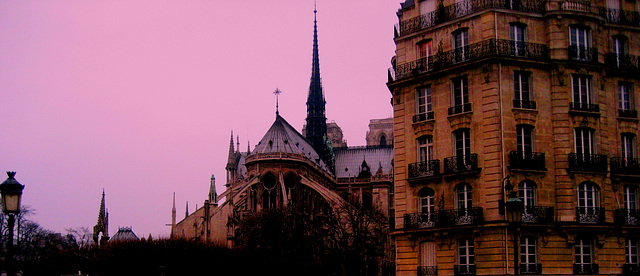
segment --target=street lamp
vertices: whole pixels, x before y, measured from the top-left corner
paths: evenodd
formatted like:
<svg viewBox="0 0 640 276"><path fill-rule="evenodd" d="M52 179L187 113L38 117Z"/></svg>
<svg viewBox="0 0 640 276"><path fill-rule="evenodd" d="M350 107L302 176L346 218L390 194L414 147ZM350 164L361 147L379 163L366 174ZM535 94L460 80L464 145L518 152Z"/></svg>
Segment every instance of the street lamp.
<svg viewBox="0 0 640 276"><path fill-rule="evenodd" d="M24 186L19 183L14 177L17 172L9 171L7 173L8 177L0 186L0 192L2 199L2 207L4 214L8 215L8 226L9 230L7 246L6 245L7 253L7 266L9 269L9 276L13 273L11 264L13 260L13 231L15 220L15 215L19 213L22 193Z"/></svg>
<svg viewBox="0 0 640 276"><path fill-rule="evenodd" d="M506 217L509 224L513 229L513 233L514 263L514 275L518 276L519 269L518 264L518 231L517 233L519 223L522 221L522 215L524 210L524 206L523 202L517 195L518 191L513 188L515 187L511 184L509 179L506 179L507 183L504 188L509 192L508 200L504 203L506 211Z"/></svg>

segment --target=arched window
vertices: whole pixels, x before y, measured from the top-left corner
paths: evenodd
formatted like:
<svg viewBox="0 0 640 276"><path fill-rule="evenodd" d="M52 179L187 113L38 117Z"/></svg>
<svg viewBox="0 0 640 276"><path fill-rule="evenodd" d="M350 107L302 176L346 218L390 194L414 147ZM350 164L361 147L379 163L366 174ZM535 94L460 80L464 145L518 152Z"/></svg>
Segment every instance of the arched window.
<svg viewBox="0 0 640 276"><path fill-rule="evenodd" d="M578 197L577 195L578 203L578 207L577 209L579 222L588 223L596 223L601 222L604 218L603 210L601 210L600 205L600 196L599 187L595 183L588 181L578 184Z"/></svg>
<svg viewBox="0 0 640 276"><path fill-rule="evenodd" d="M387 144L387 139L385 135L383 133L380 138L380 145L382 146L386 146Z"/></svg>
<svg viewBox="0 0 640 276"><path fill-rule="evenodd" d="M271 173L266 173L262 178L262 182L265 189L270 190L274 189L276 187L277 181L276 177L275 175Z"/></svg>
<svg viewBox="0 0 640 276"><path fill-rule="evenodd" d="M249 188L249 194L251 210L255 211L258 210L258 206L257 189L255 185Z"/></svg>
<svg viewBox="0 0 640 276"><path fill-rule="evenodd" d="M288 173L284 178L284 184L286 189L287 195L290 201L290 204L295 205L298 201L297 194L297 190L296 188L298 184L298 180L297 176L293 173Z"/></svg>

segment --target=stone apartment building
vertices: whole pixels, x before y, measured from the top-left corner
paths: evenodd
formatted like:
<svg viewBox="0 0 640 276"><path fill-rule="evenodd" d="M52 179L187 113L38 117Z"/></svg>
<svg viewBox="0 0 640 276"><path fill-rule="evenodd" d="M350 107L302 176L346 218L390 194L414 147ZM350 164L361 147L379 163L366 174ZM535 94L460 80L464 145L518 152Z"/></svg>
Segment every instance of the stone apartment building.
<svg viewBox="0 0 640 276"><path fill-rule="evenodd" d="M395 29L396 56L392 59L388 83L394 109L394 176L395 228L392 234L396 244L397 275L501 275L522 274L566 275L640 275L638 249L640 222L639 202L640 166L637 154L639 129L637 92L640 85L640 0L558 1L508 0L405 0L398 11L399 23ZM507 222L504 205L511 188L525 205L517 229Z"/></svg>

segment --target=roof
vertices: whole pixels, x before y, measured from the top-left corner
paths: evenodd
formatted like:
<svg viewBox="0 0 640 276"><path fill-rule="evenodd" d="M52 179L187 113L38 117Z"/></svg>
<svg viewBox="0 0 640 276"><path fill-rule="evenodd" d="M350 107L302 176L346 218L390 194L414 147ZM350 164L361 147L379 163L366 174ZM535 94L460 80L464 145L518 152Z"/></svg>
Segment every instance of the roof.
<svg viewBox="0 0 640 276"><path fill-rule="evenodd" d="M283 118L278 114L276 114L276 118L273 124L253 150L250 155L258 154L279 153L297 154L298 155L304 156L314 163L318 165L326 171L329 172L325 163L321 159L318 154L313 148L308 141Z"/></svg>
<svg viewBox="0 0 640 276"><path fill-rule="evenodd" d="M339 148L334 151L336 160L335 164L336 172L336 177L340 178L355 177L359 175L364 160L370 168L372 174L376 174L381 165L383 173L390 174L393 167L392 161L394 156L393 147L352 147L348 148Z"/></svg>
<svg viewBox="0 0 640 276"><path fill-rule="evenodd" d="M138 241L139 239L135 233L133 232L131 227L119 227L119 229L117 233L109 240L113 242L132 241Z"/></svg>

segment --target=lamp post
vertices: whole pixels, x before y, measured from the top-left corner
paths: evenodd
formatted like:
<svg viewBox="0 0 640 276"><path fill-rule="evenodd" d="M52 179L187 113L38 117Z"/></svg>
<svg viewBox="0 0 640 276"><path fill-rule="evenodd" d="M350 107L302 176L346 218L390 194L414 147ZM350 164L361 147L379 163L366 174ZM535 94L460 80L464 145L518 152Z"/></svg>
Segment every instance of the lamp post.
<svg viewBox="0 0 640 276"><path fill-rule="evenodd" d="M515 276L519 276L518 257L518 236L519 236L517 231L519 223L522 221L522 215L524 210L524 206L523 202L517 195L518 190L514 190L514 187L510 183L509 179L507 179L507 183L505 186L505 190L509 191L509 197L505 204L506 214L507 220L509 224L513 229L513 241L514 255L513 257L514 261L514 265L513 267Z"/></svg>
<svg viewBox="0 0 640 276"><path fill-rule="evenodd" d="M7 173L8 177L0 186L0 192L2 199L2 208L4 214L8 215L8 227L9 229L7 245L6 247L7 251L7 256L6 258L8 271L8 275L13 275L12 267L13 257L13 231L15 220L15 215L19 213L20 209L21 197L24 186L19 183L14 177L17 172L9 171Z"/></svg>

